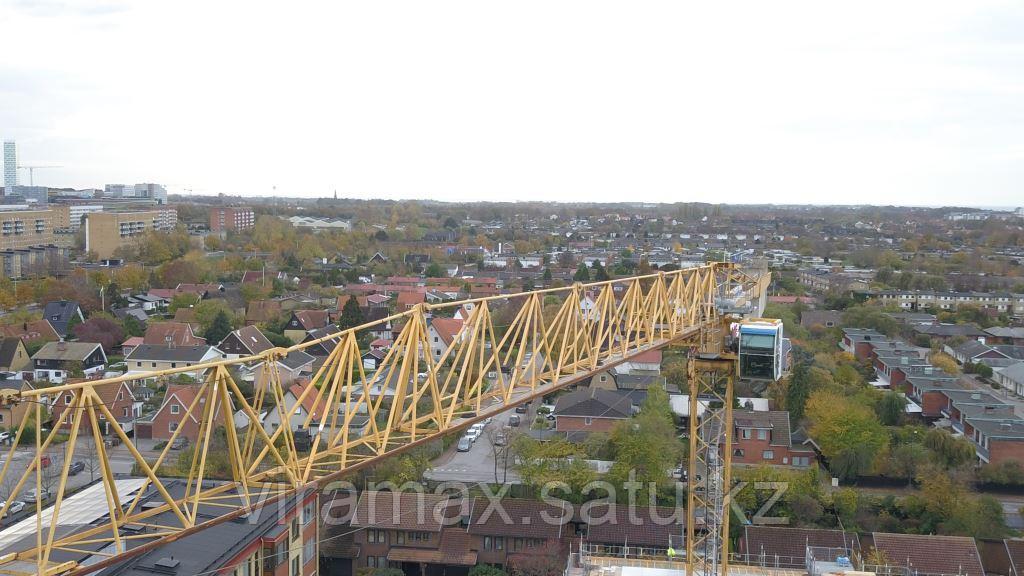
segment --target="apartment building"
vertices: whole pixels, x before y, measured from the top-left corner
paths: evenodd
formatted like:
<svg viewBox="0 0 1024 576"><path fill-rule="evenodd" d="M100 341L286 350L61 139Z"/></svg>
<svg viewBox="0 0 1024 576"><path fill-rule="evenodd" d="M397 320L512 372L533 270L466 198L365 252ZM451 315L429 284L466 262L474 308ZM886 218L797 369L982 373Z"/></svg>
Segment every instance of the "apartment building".
<svg viewBox="0 0 1024 576"><path fill-rule="evenodd" d="M26 249L37 246L49 245L54 243L53 229L54 212L50 210L13 210L9 211L0 211L0 251Z"/></svg>
<svg viewBox="0 0 1024 576"><path fill-rule="evenodd" d="M130 246L149 230L163 231L172 230L177 224L177 211L171 207L162 209L133 212L93 212L85 215L85 247L87 252L92 252L99 258L112 258L118 248Z"/></svg>
<svg viewBox="0 0 1024 576"><path fill-rule="evenodd" d="M56 204L51 207L53 214L53 226L55 230L65 230L76 231L80 229L82 225L83 218L86 214L98 212L102 212L104 208L101 204Z"/></svg>
<svg viewBox="0 0 1024 576"><path fill-rule="evenodd" d="M980 292L973 292L902 290L887 290L883 291L868 292L869 295L888 305L894 305L904 310L925 310L929 309L953 311L964 305L994 310L1000 313L1011 313L1017 316L1024 315L1024 294Z"/></svg>
<svg viewBox="0 0 1024 576"><path fill-rule="evenodd" d="M211 232L234 231L247 229L253 227L255 223L255 215L252 207L223 207L219 206L210 208L209 219L209 229Z"/></svg>

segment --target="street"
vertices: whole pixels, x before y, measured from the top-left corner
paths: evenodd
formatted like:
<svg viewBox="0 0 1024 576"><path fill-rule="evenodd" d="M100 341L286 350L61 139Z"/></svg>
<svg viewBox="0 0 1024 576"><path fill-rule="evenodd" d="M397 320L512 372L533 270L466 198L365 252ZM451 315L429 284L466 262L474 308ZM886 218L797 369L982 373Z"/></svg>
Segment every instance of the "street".
<svg viewBox="0 0 1024 576"><path fill-rule="evenodd" d="M522 423L519 428L506 428L510 416L515 413L513 407L493 417L492 423L485 426L484 431L467 452L458 452L455 443L439 457L435 466L424 474L429 480L496 483L496 469L498 482L519 483L519 476L512 468L511 454L506 457L508 445L495 448L492 443L496 433L505 430L507 439L510 432L529 428L528 414L521 414ZM496 468L495 463L496 456L499 460Z"/></svg>

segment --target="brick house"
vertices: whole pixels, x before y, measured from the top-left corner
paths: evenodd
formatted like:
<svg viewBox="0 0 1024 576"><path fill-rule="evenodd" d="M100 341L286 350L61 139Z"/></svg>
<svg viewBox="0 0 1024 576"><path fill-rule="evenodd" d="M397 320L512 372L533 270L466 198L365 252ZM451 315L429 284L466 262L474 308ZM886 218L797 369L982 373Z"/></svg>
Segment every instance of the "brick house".
<svg viewBox="0 0 1024 576"><path fill-rule="evenodd" d="M420 573L421 567L433 566L438 567L454 560L466 570L478 563L476 554L453 554L448 559L441 553L442 531L466 531L459 527L460 501L446 495L371 491L364 491L360 497L351 521L352 528L362 528L355 532L355 543L359 551L352 568L409 567L408 573ZM454 541L449 537L449 545L466 543ZM428 570L428 574L436 573Z"/></svg>
<svg viewBox="0 0 1024 576"><path fill-rule="evenodd" d="M887 340L885 335L873 329L849 328L843 329L843 337L840 343L840 348L849 353L859 360L864 360L870 358L874 343Z"/></svg>
<svg viewBox="0 0 1024 576"><path fill-rule="evenodd" d="M812 449L800 443L793 445L788 411L769 411L735 410L733 417L734 434L732 463L738 464L763 465L761 464L807 467L815 462L815 454Z"/></svg>
<svg viewBox="0 0 1024 576"><path fill-rule="evenodd" d="M634 411L634 405L630 395L617 391L588 387L571 392L558 397L554 408L555 422L555 430L559 432L610 432L616 423L631 417Z"/></svg>
<svg viewBox="0 0 1024 576"><path fill-rule="evenodd" d="M98 386L94 388L105 406L115 418L117 423L124 432L129 433L133 431L136 419L141 415L142 402L137 400L127 382L115 382ZM77 390L67 390L54 399L51 410L53 424L64 430L70 430L74 416L69 409L74 404L77 394ZM114 432L104 414L99 413L100 425L101 432L105 435L110 435ZM87 422L83 419L83 425Z"/></svg>
<svg viewBox="0 0 1024 576"><path fill-rule="evenodd" d="M193 405L199 390L199 385L184 385L168 384L165 393L163 402L152 418L152 430L151 435L152 439L165 440L170 439L175 430L180 429L179 437L186 437L191 443L197 441L204 404L207 398L203 398L196 402L191 414L186 415L189 407ZM218 402L216 418L220 418L221 407Z"/></svg>
<svg viewBox="0 0 1024 576"><path fill-rule="evenodd" d="M472 539L472 548L478 555L478 562L499 567L513 567L517 564L540 562L564 565L564 559L568 551L566 540L574 535L573 508L567 501L557 505L534 500L505 498L501 500L501 507L508 516L504 516L492 507L490 501L485 498L473 498L470 507L471 511L468 523L468 532Z"/></svg>
<svg viewBox="0 0 1024 576"><path fill-rule="evenodd" d="M935 419L942 417L942 409L946 407L949 397L944 393L948 390L956 391L963 389L956 382L956 378L942 373L930 376L914 375L907 378L906 383L908 399L920 406L922 418Z"/></svg>

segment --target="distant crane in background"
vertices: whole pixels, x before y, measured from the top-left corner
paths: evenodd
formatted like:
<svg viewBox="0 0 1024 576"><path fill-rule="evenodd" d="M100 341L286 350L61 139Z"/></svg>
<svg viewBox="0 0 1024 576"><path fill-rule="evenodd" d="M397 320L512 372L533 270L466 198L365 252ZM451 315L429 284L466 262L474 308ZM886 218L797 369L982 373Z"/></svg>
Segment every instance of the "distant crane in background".
<svg viewBox="0 0 1024 576"><path fill-rule="evenodd" d="M34 186L34 169L50 169L63 168L63 166L53 165L22 165L17 168L28 170L29 174L30 182L30 186Z"/></svg>

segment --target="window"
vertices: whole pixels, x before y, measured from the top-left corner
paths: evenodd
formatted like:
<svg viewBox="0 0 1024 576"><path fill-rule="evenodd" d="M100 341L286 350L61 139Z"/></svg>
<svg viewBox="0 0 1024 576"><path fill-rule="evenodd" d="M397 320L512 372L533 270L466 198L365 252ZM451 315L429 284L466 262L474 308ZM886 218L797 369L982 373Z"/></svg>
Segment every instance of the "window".
<svg viewBox="0 0 1024 576"><path fill-rule="evenodd" d="M600 377L599 381L602 382L606 382L607 378L607 375L603 374Z"/></svg>
<svg viewBox="0 0 1024 576"><path fill-rule="evenodd" d="M397 531L395 536L396 538L396 544L400 545L405 544L405 532L401 531Z"/></svg>
<svg viewBox="0 0 1024 576"><path fill-rule="evenodd" d="M117 400L120 401L121 401L124 399L123 392L119 392L117 396Z"/></svg>
<svg viewBox="0 0 1024 576"><path fill-rule="evenodd" d="M291 576L302 576L301 569L301 558L297 556L292 559L291 566L291 570L290 572Z"/></svg>
<svg viewBox="0 0 1024 576"><path fill-rule="evenodd" d="M74 396L70 394L66 394L64 399L65 401L65 405L70 405L72 401L73 397Z"/></svg>
<svg viewBox="0 0 1024 576"><path fill-rule="evenodd" d="M489 536L485 536L484 539L484 549L489 551L492 547L492 538Z"/></svg>
<svg viewBox="0 0 1024 576"><path fill-rule="evenodd" d="M735 449L734 452L734 456L737 457L744 457L745 453L743 449Z"/></svg>
<svg viewBox="0 0 1024 576"><path fill-rule="evenodd" d="M308 563L315 559L316 555L315 549L316 547L316 542L315 538L310 538L305 541L303 548L303 559L304 563Z"/></svg>
<svg viewBox="0 0 1024 576"><path fill-rule="evenodd" d="M765 460L770 460L774 458L774 455L772 450L767 450L762 452L762 458Z"/></svg>
<svg viewBox="0 0 1024 576"><path fill-rule="evenodd" d="M759 429L757 432L757 439L760 440L767 440L767 437L768 431L763 429Z"/></svg>
<svg viewBox="0 0 1024 576"><path fill-rule="evenodd" d="M178 423L176 422L170 422L168 426L168 430L172 433L176 431L178 427Z"/></svg>
<svg viewBox="0 0 1024 576"><path fill-rule="evenodd" d="M126 417L126 419L129 415L129 409L127 408L123 408L123 417Z"/></svg>
<svg viewBox="0 0 1024 576"><path fill-rule="evenodd" d="M592 418L590 417L586 417L585 420L585 425L590 426L592 423Z"/></svg>
<svg viewBox="0 0 1024 576"><path fill-rule="evenodd" d="M173 414L179 414L180 412L180 406L177 404L172 404L170 407L170 413Z"/></svg>
<svg viewBox="0 0 1024 576"><path fill-rule="evenodd" d="M152 362L151 365L151 367L156 368L157 364L156 362Z"/></svg>
<svg viewBox="0 0 1024 576"><path fill-rule="evenodd" d="M503 550L504 548L504 537L498 537L494 538L495 550Z"/></svg>
<svg viewBox="0 0 1024 576"><path fill-rule="evenodd" d="M172 362L171 364L171 368L176 368L177 366L176 362Z"/></svg>
<svg viewBox="0 0 1024 576"><path fill-rule="evenodd" d="M303 525L309 525L312 521L316 514L316 500L305 504L303 508Z"/></svg>
<svg viewBox="0 0 1024 576"><path fill-rule="evenodd" d="M300 535L299 526L300 526L298 517L294 517L291 521L291 539L294 540L298 539Z"/></svg>

